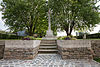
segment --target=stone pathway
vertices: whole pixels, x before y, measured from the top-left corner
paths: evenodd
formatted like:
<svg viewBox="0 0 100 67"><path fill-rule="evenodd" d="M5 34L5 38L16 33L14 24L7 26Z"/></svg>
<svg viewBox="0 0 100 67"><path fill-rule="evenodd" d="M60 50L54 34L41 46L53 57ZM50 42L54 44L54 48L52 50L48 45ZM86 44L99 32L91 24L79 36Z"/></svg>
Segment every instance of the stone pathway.
<svg viewBox="0 0 100 67"><path fill-rule="evenodd" d="M49 54L43 55L45 54L39 54L35 59L31 60L0 60L0 67L100 67L100 64L94 61L88 62L90 61L82 60L62 60L60 56L56 54L53 54L49 55L51 54L47 55Z"/></svg>

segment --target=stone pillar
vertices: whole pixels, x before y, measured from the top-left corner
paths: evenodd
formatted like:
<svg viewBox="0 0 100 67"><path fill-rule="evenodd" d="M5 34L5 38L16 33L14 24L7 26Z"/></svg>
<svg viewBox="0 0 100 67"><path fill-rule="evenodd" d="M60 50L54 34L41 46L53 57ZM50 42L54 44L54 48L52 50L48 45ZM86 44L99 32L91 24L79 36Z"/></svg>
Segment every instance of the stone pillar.
<svg viewBox="0 0 100 67"><path fill-rule="evenodd" d="M53 32L51 29L51 20L50 13L51 15L51 10L49 8L48 15L48 29L46 33L46 37L43 39L55 39L55 35L54 37Z"/></svg>

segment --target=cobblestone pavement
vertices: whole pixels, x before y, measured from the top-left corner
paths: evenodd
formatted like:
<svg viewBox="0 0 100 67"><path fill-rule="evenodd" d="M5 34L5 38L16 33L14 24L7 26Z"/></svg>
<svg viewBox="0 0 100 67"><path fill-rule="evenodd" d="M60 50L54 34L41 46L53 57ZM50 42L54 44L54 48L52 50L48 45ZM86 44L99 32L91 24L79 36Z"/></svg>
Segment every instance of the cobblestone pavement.
<svg viewBox="0 0 100 67"><path fill-rule="evenodd" d="M72 60L74 59L70 60L62 60L60 56L56 54L51 54L53 55L48 54L50 55L46 55L40 54L42 55L38 55L35 59L31 60L0 60L0 67L100 67L100 63L99 65L98 63L94 61L89 61L91 62L84 60Z"/></svg>

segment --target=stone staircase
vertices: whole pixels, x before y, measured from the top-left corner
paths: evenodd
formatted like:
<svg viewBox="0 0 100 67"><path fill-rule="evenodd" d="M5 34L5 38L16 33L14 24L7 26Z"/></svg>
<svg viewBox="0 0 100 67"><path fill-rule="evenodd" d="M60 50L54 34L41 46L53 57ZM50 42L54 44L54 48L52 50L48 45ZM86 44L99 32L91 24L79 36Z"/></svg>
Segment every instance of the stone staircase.
<svg viewBox="0 0 100 67"><path fill-rule="evenodd" d="M56 40L42 40L40 44L40 47L38 53L41 54L54 54L58 53L57 47L57 43Z"/></svg>

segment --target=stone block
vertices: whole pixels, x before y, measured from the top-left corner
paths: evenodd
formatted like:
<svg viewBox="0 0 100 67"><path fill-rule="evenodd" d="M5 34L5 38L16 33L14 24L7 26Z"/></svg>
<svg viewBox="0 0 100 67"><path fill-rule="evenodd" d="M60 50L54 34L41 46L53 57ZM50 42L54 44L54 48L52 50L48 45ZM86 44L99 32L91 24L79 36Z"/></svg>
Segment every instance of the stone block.
<svg viewBox="0 0 100 67"><path fill-rule="evenodd" d="M91 42L91 46L94 52L94 58L100 58L100 40L92 40Z"/></svg>
<svg viewBox="0 0 100 67"><path fill-rule="evenodd" d="M57 43L59 51L59 52L61 55L62 59L93 59L93 52L91 47L91 43L90 42L92 41L84 40L60 40L62 41L58 40Z"/></svg>
<svg viewBox="0 0 100 67"><path fill-rule="evenodd" d="M37 55L39 47L41 41L37 40L28 40L30 41L24 40L10 40L12 41L8 40L6 41L5 42L5 46L4 59L16 59L25 60L32 59Z"/></svg>

